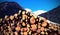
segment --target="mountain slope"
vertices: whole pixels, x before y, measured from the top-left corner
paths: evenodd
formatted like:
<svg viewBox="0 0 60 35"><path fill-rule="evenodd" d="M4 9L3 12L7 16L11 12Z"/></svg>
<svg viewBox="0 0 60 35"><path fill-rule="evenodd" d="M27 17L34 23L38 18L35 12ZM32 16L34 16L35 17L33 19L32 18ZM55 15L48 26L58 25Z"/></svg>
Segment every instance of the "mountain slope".
<svg viewBox="0 0 60 35"><path fill-rule="evenodd" d="M4 17L6 15L11 15L18 12L18 10L24 10L20 5L15 2L3 2L1 3L0 4L0 18Z"/></svg>
<svg viewBox="0 0 60 35"><path fill-rule="evenodd" d="M44 17L53 22L60 23L60 6L57 7L45 13L38 15Z"/></svg>

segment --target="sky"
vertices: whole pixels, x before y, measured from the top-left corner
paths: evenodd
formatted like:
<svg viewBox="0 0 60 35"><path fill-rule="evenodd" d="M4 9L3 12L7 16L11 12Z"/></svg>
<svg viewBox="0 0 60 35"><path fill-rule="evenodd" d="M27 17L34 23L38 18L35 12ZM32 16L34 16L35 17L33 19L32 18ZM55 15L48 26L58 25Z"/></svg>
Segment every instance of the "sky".
<svg viewBox="0 0 60 35"><path fill-rule="evenodd" d="M53 9L60 5L60 0L9 0L7 1L12 1L16 2L25 9L30 10L33 12L39 11L42 10L45 12L49 12L48 11ZM1 0L0 0L1 3L3 1ZM6 1L8 0L3 0Z"/></svg>
<svg viewBox="0 0 60 35"><path fill-rule="evenodd" d="M60 1L58 0L36 0L26 1L28 0L24 1L22 0L20 5L24 7L25 8L29 8L33 10L33 11L38 10L44 10L48 11L56 7L60 4ZM19 3L20 3L20 2L19 1Z"/></svg>

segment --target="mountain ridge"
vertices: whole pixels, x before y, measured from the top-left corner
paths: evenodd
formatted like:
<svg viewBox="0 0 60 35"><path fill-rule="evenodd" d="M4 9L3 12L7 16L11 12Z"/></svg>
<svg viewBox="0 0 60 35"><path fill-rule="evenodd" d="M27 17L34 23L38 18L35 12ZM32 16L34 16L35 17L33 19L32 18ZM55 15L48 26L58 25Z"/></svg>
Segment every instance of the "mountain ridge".
<svg viewBox="0 0 60 35"><path fill-rule="evenodd" d="M48 19L49 20L53 22L60 23L60 14L59 16L60 12L59 13L60 10L60 6L57 7L45 13L38 15Z"/></svg>
<svg viewBox="0 0 60 35"><path fill-rule="evenodd" d="M20 10L24 10L18 3L14 2L6 2L8 1L0 3L0 18L2 18L6 15L13 15L13 14L18 12Z"/></svg>

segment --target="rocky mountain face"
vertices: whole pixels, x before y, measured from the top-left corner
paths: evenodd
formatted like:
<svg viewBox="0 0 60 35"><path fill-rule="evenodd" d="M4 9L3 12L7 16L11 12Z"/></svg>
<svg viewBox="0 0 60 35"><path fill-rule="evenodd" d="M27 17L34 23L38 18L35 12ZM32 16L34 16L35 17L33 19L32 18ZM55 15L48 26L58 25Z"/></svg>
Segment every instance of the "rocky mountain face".
<svg viewBox="0 0 60 35"><path fill-rule="evenodd" d="M0 18L4 17L6 15L13 15L13 14L18 12L20 10L24 10L18 3L14 2L4 2L0 3Z"/></svg>
<svg viewBox="0 0 60 35"><path fill-rule="evenodd" d="M53 22L59 23L60 25L60 6L57 7L45 13L38 15L44 17Z"/></svg>

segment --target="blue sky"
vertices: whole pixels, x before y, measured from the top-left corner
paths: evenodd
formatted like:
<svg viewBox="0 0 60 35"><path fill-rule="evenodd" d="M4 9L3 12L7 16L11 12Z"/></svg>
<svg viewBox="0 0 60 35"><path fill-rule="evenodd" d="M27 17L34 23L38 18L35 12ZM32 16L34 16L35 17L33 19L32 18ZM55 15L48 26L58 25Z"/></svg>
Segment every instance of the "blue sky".
<svg viewBox="0 0 60 35"><path fill-rule="evenodd" d="M24 8L28 8L32 10L32 11L43 10L48 11L60 5L60 0L10 0L8 1L12 1L16 2ZM1 1L3 0L0 0ZM5 1L6 1L7 0L5 0Z"/></svg>

